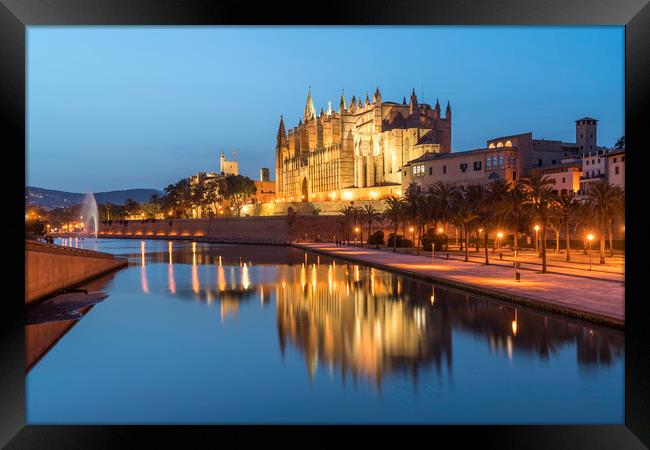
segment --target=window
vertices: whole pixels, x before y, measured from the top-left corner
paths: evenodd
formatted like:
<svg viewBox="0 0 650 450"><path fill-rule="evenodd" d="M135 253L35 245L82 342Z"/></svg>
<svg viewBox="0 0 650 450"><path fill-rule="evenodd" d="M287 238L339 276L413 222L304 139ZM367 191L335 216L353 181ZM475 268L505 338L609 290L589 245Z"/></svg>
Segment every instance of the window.
<svg viewBox="0 0 650 450"><path fill-rule="evenodd" d="M582 135L581 133L580 138L583 138L583 134Z"/></svg>
<svg viewBox="0 0 650 450"><path fill-rule="evenodd" d="M504 158L501 154L499 157L499 168L502 168L503 166Z"/></svg>
<svg viewBox="0 0 650 450"><path fill-rule="evenodd" d="M556 164L556 160L552 160L552 164Z"/></svg>
<svg viewBox="0 0 650 450"><path fill-rule="evenodd" d="M491 158L488 157L486 160L486 168L489 169L491 168Z"/></svg>
<svg viewBox="0 0 650 450"><path fill-rule="evenodd" d="M516 180L517 179L517 175L516 172L513 172L513 180Z"/></svg>
<svg viewBox="0 0 650 450"><path fill-rule="evenodd" d="M447 173L446 169L446 165L443 165L443 169L442 167L443 171L442 169L443 174L446 174Z"/></svg>
<svg viewBox="0 0 650 450"><path fill-rule="evenodd" d="M621 161L625 161L624 156L621 158Z"/></svg>
<svg viewBox="0 0 650 450"><path fill-rule="evenodd" d="M432 175L432 167L429 167L429 175Z"/></svg>
<svg viewBox="0 0 650 450"><path fill-rule="evenodd" d="M587 159L586 161L586 165L588 166L589 165L589 161Z"/></svg>
<svg viewBox="0 0 650 450"><path fill-rule="evenodd" d="M597 161L598 161L599 164L601 161L601 160L599 157Z"/></svg>
<svg viewBox="0 0 650 450"><path fill-rule="evenodd" d="M562 179L562 183L566 183L566 179L564 176Z"/></svg>
<svg viewBox="0 0 650 450"><path fill-rule="evenodd" d="M466 163L461 163L460 165L460 169L462 173L466 172L466 171L468 164Z"/></svg>
<svg viewBox="0 0 650 450"><path fill-rule="evenodd" d="M541 167L542 167L543 163L542 159L538 159L538 166Z"/></svg>
<svg viewBox="0 0 650 450"><path fill-rule="evenodd" d="M497 158L496 156L492 158L492 167L495 168L497 167Z"/></svg>
<svg viewBox="0 0 650 450"><path fill-rule="evenodd" d="M513 157L512 162L513 165L516 165L516 158Z"/></svg>
<svg viewBox="0 0 650 450"><path fill-rule="evenodd" d="M617 158L613 158L613 162L616 163L617 162Z"/></svg>
<svg viewBox="0 0 650 450"><path fill-rule="evenodd" d="M615 174L618 175L619 175L619 166L616 166L615 169Z"/></svg>
<svg viewBox="0 0 650 450"><path fill-rule="evenodd" d="M477 171L481 170L482 162L483 161L475 161L474 164L474 170Z"/></svg>

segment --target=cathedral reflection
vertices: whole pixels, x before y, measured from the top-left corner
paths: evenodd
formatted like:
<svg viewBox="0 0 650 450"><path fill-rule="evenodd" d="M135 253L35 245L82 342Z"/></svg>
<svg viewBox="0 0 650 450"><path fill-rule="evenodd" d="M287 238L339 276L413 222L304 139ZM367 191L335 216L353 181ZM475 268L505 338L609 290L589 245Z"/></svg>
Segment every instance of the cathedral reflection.
<svg viewBox="0 0 650 450"><path fill-rule="evenodd" d="M306 253L293 248L233 246L213 247L205 244L168 242L158 251L143 242L139 253L131 256L139 258L143 291L148 292L147 271L156 271L154 262L165 268L167 282L163 289L178 298L204 302L209 306L216 302L220 323L238 316L242 302L259 299L260 308L275 302L277 329L282 354L288 346L298 349L304 359L308 376L312 378L319 367L339 371L342 378L365 379L379 386L386 375L402 373L416 380L422 371L433 367L436 376L452 375L453 337L462 334L472 336L484 342L494 355L513 361L522 356L549 359L567 346L575 345L577 361L581 369L610 364L623 357L624 337L621 333L510 304L476 297L462 291L436 287L429 283L383 271Z"/></svg>
<svg viewBox="0 0 650 450"><path fill-rule="evenodd" d="M348 371L353 378L361 377L380 385L384 375L391 372L404 371L416 376L421 366L434 364L439 372L443 364L451 370L451 327L444 314L434 314L430 305L408 295L398 297L396 277L391 274L373 269L362 269L357 265L332 263L326 264L312 264L308 270L306 265L281 267L280 274L282 288L277 290L277 322L281 351L290 342L304 353L309 378L313 376L319 364L339 368L343 378ZM307 271L310 278L307 284Z"/></svg>

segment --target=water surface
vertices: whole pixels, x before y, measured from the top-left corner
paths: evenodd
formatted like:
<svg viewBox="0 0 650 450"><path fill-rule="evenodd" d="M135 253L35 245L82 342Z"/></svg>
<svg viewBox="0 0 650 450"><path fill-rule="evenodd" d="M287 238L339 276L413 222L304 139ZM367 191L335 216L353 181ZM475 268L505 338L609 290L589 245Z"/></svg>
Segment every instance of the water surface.
<svg viewBox="0 0 650 450"><path fill-rule="evenodd" d="M110 297L90 309L27 374L27 423L73 424L298 423L504 423L599 424L624 422L623 333L476 296L372 268L285 247L225 245L176 241L123 239L62 239L56 243L94 249L130 258L129 267L92 284L93 289L106 290Z"/></svg>

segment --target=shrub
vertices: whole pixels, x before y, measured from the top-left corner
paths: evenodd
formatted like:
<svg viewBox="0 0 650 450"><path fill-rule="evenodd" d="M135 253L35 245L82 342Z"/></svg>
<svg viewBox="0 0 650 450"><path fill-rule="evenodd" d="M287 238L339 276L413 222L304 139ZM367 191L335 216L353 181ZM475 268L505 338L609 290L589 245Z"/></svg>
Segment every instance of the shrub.
<svg viewBox="0 0 650 450"><path fill-rule="evenodd" d="M435 247L436 251L447 251L448 237L446 234L437 234L433 229L429 229L426 234L422 235L420 241L422 244L422 248L425 250L432 251L432 243L435 243Z"/></svg>
<svg viewBox="0 0 650 450"><path fill-rule="evenodd" d="M388 238L387 245L389 247L393 247L395 246L394 241L396 238L396 246L399 247L412 247L413 245L411 241L407 239L406 239L401 235L396 235L392 233L390 233Z"/></svg>
<svg viewBox="0 0 650 450"><path fill-rule="evenodd" d="M369 237L368 242L369 245L383 245L384 243L384 235L383 231L380 230L375 232Z"/></svg>

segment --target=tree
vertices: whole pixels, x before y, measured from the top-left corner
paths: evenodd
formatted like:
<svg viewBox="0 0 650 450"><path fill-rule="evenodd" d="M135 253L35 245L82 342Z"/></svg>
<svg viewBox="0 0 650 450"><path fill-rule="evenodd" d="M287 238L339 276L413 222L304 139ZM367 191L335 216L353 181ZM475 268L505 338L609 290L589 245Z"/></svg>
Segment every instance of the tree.
<svg viewBox="0 0 650 450"><path fill-rule="evenodd" d="M557 206L561 224L563 225L565 230L566 252L565 262L571 262L570 251L570 227L574 217L575 202L574 201L575 197L572 191L567 192L565 191L557 198Z"/></svg>
<svg viewBox="0 0 650 450"><path fill-rule="evenodd" d="M129 198L128 198L123 206L124 211L126 216L136 216L140 214L140 210L141 208L139 203L133 199Z"/></svg>
<svg viewBox="0 0 650 450"><path fill-rule="evenodd" d="M355 208L351 206L345 206L338 211L344 216L345 228L346 231L345 235L347 238L347 244L350 245L350 230L352 226L355 214Z"/></svg>
<svg viewBox="0 0 650 450"><path fill-rule="evenodd" d="M412 225L416 228L418 237L422 235L423 230L426 219L426 200L419 187L416 183L411 183L406 190L404 196L405 214L410 220ZM417 251L419 248L419 242L415 240L414 245Z"/></svg>
<svg viewBox="0 0 650 450"><path fill-rule="evenodd" d="M620 136L622 137L618 138L614 146L615 149L620 150L624 150L625 148L625 136Z"/></svg>
<svg viewBox="0 0 650 450"><path fill-rule="evenodd" d="M465 262L469 262L468 253L470 226L477 220L478 217L474 206L467 190L463 189L460 196L457 198L453 208L453 221L460 226L463 233L464 233L465 249Z"/></svg>
<svg viewBox="0 0 650 450"><path fill-rule="evenodd" d="M521 230L524 224L528 220L528 215L525 208L525 204L527 200L527 192L521 181L517 181L507 193L504 198L504 221L510 226L513 231L513 245L515 251L519 250L518 241L518 234Z"/></svg>
<svg viewBox="0 0 650 450"><path fill-rule="evenodd" d="M553 207L557 200L550 186L554 184L555 180L546 176L538 169L532 169L528 177L522 180L527 189L529 194L526 205L531 213L535 217L540 221L541 233L542 273L546 273L547 269L546 240L546 232Z"/></svg>
<svg viewBox="0 0 650 450"><path fill-rule="evenodd" d="M397 237L397 232L402 216L403 218L405 204L402 198L393 196L384 200L386 206L384 212L384 217L386 217L393 228L393 234L395 237L393 240L393 251L396 252L397 242L396 235Z"/></svg>
<svg viewBox="0 0 650 450"><path fill-rule="evenodd" d="M588 190L586 198L589 206L599 230L600 250L600 264L605 264L605 235L609 234L610 248L612 240L611 233L611 228L615 217L620 216L622 209L623 192L621 188L604 180L600 180L591 184Z"/></svg>
<svg viewBox="0 0 650 450"><path fill-rule="evenodd" d="M251 199L256 194L256 187L254 181L247 177L240 175L227 175L224 180L223 187L223 194L230 205L236 212L237 216L240 216L241 207Z"/></svg>
<svg viewBox="0 0 650 450"><path fill-rule="evenodd" d="M450 222L453 211L453 207L459 196L460 192L456 186L446 182L439 181L431 185L431 191L429 197L429 217L433 223L433 228L437 230L437 225L439 221L446 224Z"/></svg>
<svg viewBox="0 0 650 450"><path fill-rule="evenodd" d="M507 199L509 191L512 189L512 184L507 179L499 179L490 182L487 187L485 199L485 209L488 209L491 213L491 219L492 225L496 227L497 230L501 229L505 221L506 211L508 210ZM496 251L496 240L495 238L493 251Z"/></svg>
<svg viewBox="0 0 650 450"><path fill-rule="evenodd" d="M368 225L368 239L371 235L371 230L373 222L377 222L380 223L382 217L380 213L371 205L366 205L360 212L360 216Z"/></svg>

